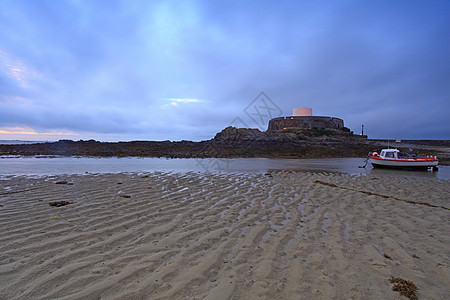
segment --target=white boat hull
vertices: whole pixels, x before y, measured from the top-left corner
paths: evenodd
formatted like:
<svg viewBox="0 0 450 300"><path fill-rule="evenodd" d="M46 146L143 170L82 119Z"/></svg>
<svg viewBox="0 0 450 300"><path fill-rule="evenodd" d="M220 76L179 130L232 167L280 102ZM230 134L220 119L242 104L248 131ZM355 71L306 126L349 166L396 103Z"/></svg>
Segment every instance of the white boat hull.
<svg viewBox="0 0 450 300"><path fill-rule="evenodd" d="M423 169L432 167L436 167L438 164L438 160L430 158L420 159L387 159L376 157L377 158L370 157L369 161L370 161L373 167L388 168L404 168Z"/></svg>

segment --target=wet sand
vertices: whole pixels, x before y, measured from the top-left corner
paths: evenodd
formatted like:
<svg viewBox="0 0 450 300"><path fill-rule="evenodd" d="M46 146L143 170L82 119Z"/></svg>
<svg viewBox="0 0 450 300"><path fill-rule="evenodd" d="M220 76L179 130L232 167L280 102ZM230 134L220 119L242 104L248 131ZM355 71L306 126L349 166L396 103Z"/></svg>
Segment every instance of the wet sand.
<svg viewBox="0 0 450 300"><path fill-rule="evenodd" d="M143 174L118 174L55 176L37 178L13 177L0 179L0 299L329 299L333 298L360 299L407 299L391 290L390 276L411 280L418 286L420 299L446 299L450 290L449 250L450 246L450 186L448 181L431 178L358 176L334 173L293 172L264 174L214 174L190 173L180 174L154 172ZM54 208L48 202L69 201L74 203Z"/></svg>

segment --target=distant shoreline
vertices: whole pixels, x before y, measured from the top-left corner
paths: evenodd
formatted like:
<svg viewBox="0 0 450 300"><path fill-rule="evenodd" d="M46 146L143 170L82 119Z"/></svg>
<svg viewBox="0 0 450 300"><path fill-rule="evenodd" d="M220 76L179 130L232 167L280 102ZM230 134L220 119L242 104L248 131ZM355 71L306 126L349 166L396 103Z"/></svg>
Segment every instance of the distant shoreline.
<svg viewBox="0 0 450 300"><path fill-rule="evenodd" d="M144 142L168 142L175 143L185 141L183 140L176 140L172 141L168 140L163 141L141 140L117 141L99 141L91 139L92 140L82 140L84 139L76 140L66 140L62 140L54 141L43 141L21 140L0 140L0 145L13 145L32 144L55 143L62 141L82 142L87 141L93 141L103 143L121 143ZM398 145L404 145L405 143L420 144L428 144L430 145L435 144L450 143L450 140L438 139L414 139L402 140L403 144L399 144L395 143L395 139L380 139L367 139L368 141L375 142L381 142L388 143L388 140L391 144L391 146ZM195 142L197 141L189 141L191 142L198 143L202 141Z"/></svg>
<svg viewBox="0 0 450 300"><path fill-rule="evenodd" d="M55 141L37 141L19 140L0 140L0 145L12 145L29 144L47 143L57 142Z"/></svg>
<svg viewBox="0 0 450 300"><path fill-rule="evenodd" d="M189 141L141 141L119 142L101 142L93 140L83 141L61 140L57 142L50 142L15 144L0 144L0 155L39 156L72 156L95 157L154 157L177 158L312 158L330 158L365 157L370 151L379 150L388 146L397 148L402 151L414 153L418 155L437 155L441 165L450 165L450 140L404 140L400 143L396 143L392 140L384 139L368 139L355 135L348 134L326 133L329 135L318 135L317 131L281 132L261 132L255 129L240 129L229 127L218 134L211 140L197 142Z"/></svg>

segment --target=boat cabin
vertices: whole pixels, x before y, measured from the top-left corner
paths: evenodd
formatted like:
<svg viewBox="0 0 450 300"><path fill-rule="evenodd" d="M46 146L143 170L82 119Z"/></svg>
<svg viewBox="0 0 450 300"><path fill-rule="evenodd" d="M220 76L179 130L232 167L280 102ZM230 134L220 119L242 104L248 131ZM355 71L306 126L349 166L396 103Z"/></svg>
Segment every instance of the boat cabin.
<svg viewBox="0 0 450 300"><path fill-rule="evenodd" d="M380 157L384 158L393 159L397 159L398 157L399 150L395 149L383 149L380 154Z"/></svg>

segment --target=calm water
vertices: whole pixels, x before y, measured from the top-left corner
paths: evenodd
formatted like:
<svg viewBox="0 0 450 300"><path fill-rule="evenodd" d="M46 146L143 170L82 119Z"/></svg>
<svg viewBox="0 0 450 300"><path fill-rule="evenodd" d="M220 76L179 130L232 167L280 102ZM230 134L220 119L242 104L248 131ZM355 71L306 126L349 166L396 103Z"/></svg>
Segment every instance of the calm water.
<svg viewBox="0 0 450 300"><path fill-rule="evenodd" d="M73 157L50 158L24 157L0 157L0 175L51 175L97 173L144 172L158 171L175 172L263 172L275 170L317 171L340 172L350 174L370 175L397 174L404 176L417 176L442 179L450 179L450 166L440 166L439 172L426 172L372 169L369 163L366 168L358 168L364 164L366 159L358 158L308 159L284 159L250 158L222 159L213 158L203 159L175 159L153 158L89 158L83 157L79 158Z"/></svg>
<svg viewBox="0 0 450 300"><path fill-rule="evenodd" d="M32 141L14 140L0 140L0 145L10 145L27 144L45 143L48 141Z"/></svg>

